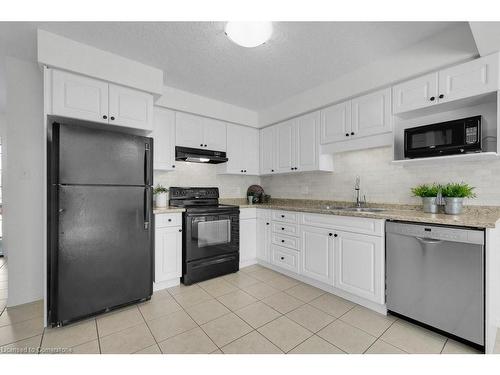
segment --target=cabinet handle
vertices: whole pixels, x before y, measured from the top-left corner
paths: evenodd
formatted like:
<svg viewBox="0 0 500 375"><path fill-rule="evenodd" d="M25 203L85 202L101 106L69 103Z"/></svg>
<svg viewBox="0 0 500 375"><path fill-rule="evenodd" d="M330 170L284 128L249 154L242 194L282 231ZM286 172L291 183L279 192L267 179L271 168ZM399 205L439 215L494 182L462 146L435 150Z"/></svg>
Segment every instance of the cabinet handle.
<svg viewBox="0 0 500 375"><path fill-rule="evenodd" d="M243 172L243 170L240 170L240 172Z"/></svg>
<svg viewBox="0 0 500 375"><path fill-rule="evenodd" d="M347 138L349 135L349 133L346 133Z"/></svg>
<svg viewBox="0 0 500 375"><path fill-rule="evenodd" d="M280 229L285 230L285 228L283 227Z"/></svg>
<svg viewBox="0 0 500 375"><path fill-rule="evenodd" d="M172 168L175 168L175 165L172 165Z"/></svg>
<svg viewBox="0 0 500 375"><path fill-rule="evenodd" d="M168 222L171 222L173 220L170 218L169 217Z"/></svg>
<svg viewBox="0 0 500 375"><path fill-rule="evenodd" d="M334 234L330 233L327 235L331 236Z"/></svg>
<svg viewBox="0 0 500 375"><path fill-rule="evenodd" d="M180 232L182 232L182 229L177 230Z"/></svg>
<svg viewBox="0 0 500 375"><path fill-rule="evenodd" d="M111 115L110 120L115 120L115 118L116 117L112 116Z"/></svg>
<svg viewBox="0 0 500 375"><path fill-rule="evenodd" d="M286 240L281 240L282 243L286 242L284 241Z"/></svg>
<svg viewBox="0 0 500 375"><path fill-rule="evenodd" d="M274 172L274 169L271 169L271 172Z"/></svg>
<svg viewBox="0 0 500 375"><path fill-rule="evenodd" d="M291 166L291 170L294 170L293 166L292 168Z"/></svg>
<svg viewBox="0 0 500 375"><path fill-rule="evenodd" d="M338 234L334 234L334 237L338 237Z"/></svg>
<svg viewBox="0 0 500 375"><path fill-rule="evenodd" d="M200 147L203 147L203 144L200 144Z"/></svg>
<svg viewBox="0 0 500 375"><path fill-rule="evenodd" d="M280 257L281 260L284 260L284 257Z"/></svg>
<svg viewBox="0 0 500 375"><path fill-rule="evenodd" d="M270 223L268 222L266 222L266 225L270 225Z"/></svg>
<svg viewBox="0 0 500 375"><path fill-rule="evenodd" d="M351 135L355 135L355 133L353 132L351 132Z"/></svg>
<svg viewBox="0 0 500 375"><path fill-rule="evenodd" d="M245 174L247 171L248 170L244 170Z"/></svg>
<svg viewBox="0 0 500 375"><path fill-rule="evenodd" d="M108 118L107 115L103 115L102 117L103 119L107 119Z"/></svg>
<svg viewBox="0 0 500 375"><path fill-rule="evenodd" d="M207 147L207 144L205 144L204 147Z"/></svg>
<svg viewBox="0 0 500 375"><path fill-rule="evenodd" d="M435 99L435 98L433 95L431 98L430 96L430 101L434 101Z"/></svg>
<svg viewBox="0 0 500 375"><path fill-rule="evenodd" d="M281 215L282 218L286 217L284 216L286 215Z"/></svg>
<svg viewBox="0 0 500 375"><path fill-rule="evenodd" d="M444 98L444 96L445 95L441 94L439 96L440 99Z"/></svg>

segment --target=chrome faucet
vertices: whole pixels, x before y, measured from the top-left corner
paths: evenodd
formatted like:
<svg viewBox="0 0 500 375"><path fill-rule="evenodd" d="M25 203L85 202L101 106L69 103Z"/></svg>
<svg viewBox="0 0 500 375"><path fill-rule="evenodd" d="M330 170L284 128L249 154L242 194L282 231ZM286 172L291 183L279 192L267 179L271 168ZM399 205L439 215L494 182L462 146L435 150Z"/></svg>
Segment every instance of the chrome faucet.
<svg viewBox="0 0 500 375"><path fill-rule="evenodd" d="M356 176L354 189L356 193L356 207L361 208L363 204L363 202L360 198L360 177L358 176ZM366 196L364 199L364 203L366 203Z"/></svg>

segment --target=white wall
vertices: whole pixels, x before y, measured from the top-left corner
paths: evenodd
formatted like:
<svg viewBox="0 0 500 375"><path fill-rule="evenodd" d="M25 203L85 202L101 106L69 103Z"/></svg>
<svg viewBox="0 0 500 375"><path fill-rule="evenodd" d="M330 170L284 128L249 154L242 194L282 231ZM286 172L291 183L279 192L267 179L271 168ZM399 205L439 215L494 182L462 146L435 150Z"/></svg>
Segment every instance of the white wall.
<svg viewBox="0 0 500 375"><path fill-rule="evenodd" d="M5 61L6 82L7 86L6 129L3 145L3 203L4 246L8 251L9 269L8 292L8 306L30 302L42 298L44 289L43 280L43 222L45 218L43 214L44 185L43 174L43 147L44 143L43 124L43 95L42 72L36 62L28 62L13 58L7 57Z"/></svg>

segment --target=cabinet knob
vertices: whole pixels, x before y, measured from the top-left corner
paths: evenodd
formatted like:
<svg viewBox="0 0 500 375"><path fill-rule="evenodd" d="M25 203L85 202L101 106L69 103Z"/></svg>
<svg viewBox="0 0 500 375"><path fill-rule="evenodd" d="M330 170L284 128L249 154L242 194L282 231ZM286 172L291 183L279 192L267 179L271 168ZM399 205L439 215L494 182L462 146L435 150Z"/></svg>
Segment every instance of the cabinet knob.
<svg viewBox="0 0 500 375"><path fill-rule="evenodd" d="M430 96L430 101L434 101L435 99L435 98L433 95L431 98Z"/></svg>
<svg viewBox="0 0 500 375"><path fill-rule="evenodd" d="M283 227L280 229L285 230L285 228Z"/></svg>
<svg viewBox="0 0 500 375"><path fill-rule="evenodd" d="M281 242L284 243L286 241L282 239Z"/></svg>
<svg viewBox="0 0 500 375"><path fill-rule="evenodd" d="M338 237L338 234L334 234L334 237Z"/></svg>
<svg viewBox="0 0 500 375"><path fill-rule="evenodd" d="M173 165L172 164L172 168L175 168L177 166Z"/></svg>
<svg viewBox="0 0 500 375"><path fill-rule="evenodd" d="M291 170L294 170L293 166L292 168L291 166Z"/></svg>
<svg viewBox="0 0 500 375"><path fill-rule="evenodd" d="M200 147L203 147L203 144L200 144Z"/></svg>
<svg viewBox="0 0 500 375"><path fill-rule="evenodd" d="M243 172L243 170L240 170L240 172Z"/></svg>
<svg viewBox="0 0 500 375"><path fill-rule="evenodd" d="M180 232L182 232L182 229L177 230Z"/></svg>
<svg viewBox="0 0 500 375"><path fill-rule="evenodd" d="M204 144L204 147L207 147L207 144Z"/></svg>
<svg viewBox="0 0 500 375"><path fill-rule="evenodd" d="M107 115L103 115L102 117L103 119L107 119L108 118Z"/></svg>
<svg viewBox="0 0 500 375"><path fill-rule="evenodd" d="M169 217L168 222L171 222L173 220L170 218Z"/></svg>
<svg viewBox="0 0 500 375"><path fill-rule="evenodd" d="M268 222L266 222L266 225L270 225L270 223Z"/></svg>
<svg viewBox="0 0 500 375"><path fill-rule="evenodd" d="M351 135L355 135L355 133L353 132L351 132Z"/></svg>
<svg viewBox="0 0 500 375"><path fill-rule="evenodd" d="M271 172L274 172L274 169L271 169Z"/></svg>
<svg viewBox="0 0 500 375"><path fill-rule="evenodd" d="M346 133L347 138L349 135L349 133Z"/></svg>
<svg viewBox="0 0 500 375"><path fill-rule="evenodd" d="M248 170L244 170L245 174L247 171Z"/></svg>
<svg viewBox="0 0 500 375"><path fill-rule="evenodd" d="M280 257L281 260L284 260L284 257Z"/></svg>
<svg viewBox="0 0 500 375"><path fill-rule="evenodd" d="M332 236L334 234L330 233L329 232L329 236Z"/></svg>
<svg viewBox="0 0 500 375"><path fill-rule="evenodd" d="M286 217L284 216L286 215L281 215L282 218Z"/></svg>
<svg viewBox="0 0 500 375"><path fill-rule="evenodd" d="M444 96L445 95L441 94L439 96L440 99L444 98Z"/></svg>
<svg viewBox="0 0 500 375"><path fill-rule="evenodd" d="M110 120L115 120L115 118L116 117L112 116L111 115Z"/></svg>

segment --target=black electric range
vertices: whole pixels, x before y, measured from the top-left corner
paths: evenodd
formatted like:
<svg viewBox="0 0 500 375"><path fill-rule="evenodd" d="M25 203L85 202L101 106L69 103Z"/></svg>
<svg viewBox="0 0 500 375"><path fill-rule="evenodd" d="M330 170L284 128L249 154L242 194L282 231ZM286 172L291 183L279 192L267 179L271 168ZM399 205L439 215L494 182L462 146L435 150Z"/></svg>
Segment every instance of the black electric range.
<svg viewBox="0 0 500 375"><path fill-rule="evenodd" d="M170 196L169 205L177 207L182 207L186 209L183 215L183 273L181 281L187 285L219 276L239 271L239 206L219 204L219 190L215 187L170 187Z"/></svg>

